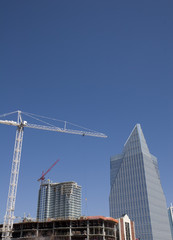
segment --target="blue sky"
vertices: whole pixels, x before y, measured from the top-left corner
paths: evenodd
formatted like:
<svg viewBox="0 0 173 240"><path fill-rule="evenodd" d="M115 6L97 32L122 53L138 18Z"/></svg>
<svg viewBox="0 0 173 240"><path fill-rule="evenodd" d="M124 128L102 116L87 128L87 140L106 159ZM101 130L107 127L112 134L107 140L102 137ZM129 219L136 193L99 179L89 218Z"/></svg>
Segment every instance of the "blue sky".
<svg viewBox="0 0 173 240"><path fill-rule="evenodd" d="M83 189L83 199L87 197L87 206L83 205L83 214L90 215L102 215L109 216L109 205L108 201L110 188L109 177L109 166L110 156L120 153L127 138L136 123L140 123L151 153L158 157L161 181L168 205L173 201L172 183L173 179L172 171L173 167L173 82L172 78L173 74L173 4L171 0L162 1L158 0L106 1L83 1L79 0L69 1L39 1L0 1L0 28L1 32L0 43L0 115L17 110L69 121L76 124L105 133L109 137L105 139L57 133L30 129L25 129L15 215L21 217L25 213L35 218L39 185L37 181L42 171L48 169L57 158L61 160L47 176L55 182L75 180ZM0 159L1 163L0 174L0 221L2 222L5 212L15 135L15 127L0 125ZM18 116L14 116L13 121Z"/></svg>

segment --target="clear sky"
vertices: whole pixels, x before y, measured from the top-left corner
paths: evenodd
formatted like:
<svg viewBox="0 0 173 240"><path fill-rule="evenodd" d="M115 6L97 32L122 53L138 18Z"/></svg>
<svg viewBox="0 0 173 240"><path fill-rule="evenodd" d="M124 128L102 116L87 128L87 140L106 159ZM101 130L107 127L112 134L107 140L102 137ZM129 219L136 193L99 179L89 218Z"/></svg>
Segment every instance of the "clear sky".
<svg viewBox="0 0 173 240"><path fill-rule="evenodd" d="M76 124L105 133L109 137L106 139L57 133L25 128L15 215L21 217L25 213L35 217L36 213L39 184L36 180L40 177L42 170L48 169L58 158L60 161L47 176L54 182L75 181L84 188L82 199L87 198L87 204L83 204L83 215L100 215L109 216L109 207L110 175L109 170L110 156L120 153L126 140L136 123L141 124L150 152L158 158L161 181L168 205L173 201L172 185L173 181L173 13L173 2L169 0L131 0L118 1L114 0L104 1L100 0L88 1L75 0L71 1L47 0L28 1L19 0L15 1L0 1L0 115L17 110L69 121ZM0 221L2 222L5 213L15 136L15 127L0 125ZM18 116L14 115L13 120Z"/></svg>

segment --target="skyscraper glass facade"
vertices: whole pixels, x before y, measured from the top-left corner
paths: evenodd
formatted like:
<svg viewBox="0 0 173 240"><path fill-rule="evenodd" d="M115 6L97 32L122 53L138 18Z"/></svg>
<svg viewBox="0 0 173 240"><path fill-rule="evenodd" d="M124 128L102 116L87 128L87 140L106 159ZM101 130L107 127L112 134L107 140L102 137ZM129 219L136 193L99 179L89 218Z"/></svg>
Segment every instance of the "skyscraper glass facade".
<svg viewBox="0 0 173 240"><path fill-rule="evenodd" d="M45 220L49 218L68 218L72 217L77 218L81 216L81 186L77 185L77 183L73 182L56 183L52 183L48 181L46 183L42 183L40 186L38 200L37 215L37 219L40 220Z"/></svg>
<svg viewBox="0 0 173 240"><path fill-rule="evenodd" d="M168 209L168 214L170 226L172 236L172 240L173 240L173 208L172 203L171 205Z"/></svg>
<svg viewBox="0 0 173 240"><path fill-rule="evenodd" d="M125 214L127 214L135 223L136 237L142 240L171 240L170 228L169 227L167 210L165 197L161 186L159 173L157 159L150 153L141 128L140 124L137 124L130 135L125 144L122 154L111 157L110 164L110 183L111 187L109 199L110 211L110 216L114 218L118 218Z"/></svg>

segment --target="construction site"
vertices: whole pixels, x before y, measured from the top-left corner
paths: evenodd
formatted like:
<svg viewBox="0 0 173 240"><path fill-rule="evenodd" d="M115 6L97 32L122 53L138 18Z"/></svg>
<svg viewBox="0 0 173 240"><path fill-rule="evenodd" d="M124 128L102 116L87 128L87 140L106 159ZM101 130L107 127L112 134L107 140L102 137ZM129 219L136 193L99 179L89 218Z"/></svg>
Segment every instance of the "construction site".
<svg viewBox="0 0 173 240"><path fill-rule="evenodd" d="M58 132L70 134L74 134L84 136L88 136L105 138L107 137L105 134L90 130L70 123L69 122L45 117L34 114L26 113L19 111L7 113L0 116L5 119L0 120L0 124L13 126L17 128L16 133L12 163L10 181L6 208L6 212L4 218L4 222L3 224L1 238L8 240L12 239L13 234L15 234L16 230L16 226L20 226L20 224L15 226L14 221L15 217L14 212L15 211L16 199L18 183L19 174L21 158L22 147L24 131L24 128L38 129L40 130ZM58 127L45 121L45 119L48 120L59 121L64 123L64 127ZM29 117L42 123L41 124L29 123L25 120L23 120L22 116ZM6 117L17 113L17 121L6 119ZM82 130L67 128L67 124L70 124L78 128ZM44 180L45 174L57 163L54 163L52 167L44 174L42 176L39 180ZM45 125L41 125L44 123ZM39 228L39 222L38 225ZM32 236L32 230L31 233Z"/></svg>
<svg viewBox="0 0 173 240"><path fill-rule="evenodd" d="M0 238L4 240L19 239L25 239L32 240L36 239L49 240L135 240L134 222L129 219L127 215L123 216L119 219L115 219L110 217L96 216L81 216L81 187L75 182L54 183L45 180L45 176L55 165L60 160L58 160L44 173L43 171L41 178L37 179L41 182L39 194L37 213L37 220L29 219L25 219L19 223L14 223L15 216L14 214L16 199L18 181L20 165L22 147L24 128L26 127L36 129L87 136L106 138L105 134L93 131L68 129L66 121L63 128L48 124L48 126L28 123L27 121L23 121L21 111L17 111L12 113L1 115L5 117L17 112L18 116L17 121L7 120L0 120L0 124L10 125L17 127L12 164L6 211L3 224L0 225ZM38 116L34 114L22 113L28 116L38 120ZM41 120L41 122L47 123L46 122Z"/></svg>
<svg viewBox="0 0 173 240"><path fill-rule="evenodd" d="M83 240L87 239L94 240L119 240L118 221L112 218L107 218L99 216L100 217L85 217L77 219L61 219L51 220L44 222L28 222L22 221L24 222L14 224L13 227L12 239L27 239L30 240L37 239L68 240L75 240L73 239ZM2 224L0 227L2 228Z"/></svg>
<svg viewBox="0 0 173 240"><path fill-rule="evenodd" d="M71 219L73 218L65 219L49 219L46 221L41 221L23 220L23 222L18 223L14 223L13 227L12 238L10 239L18 239L22 240L23 239L34 240L38 239L43 240L126 240L135 240L134 222L130 221L128 226L126 219L127 215L125 218L115 219L110 217L96 216L89 216L87 217L81 217L77 219ZM0 225L0 237L2 237L2 225Z"/></svg>

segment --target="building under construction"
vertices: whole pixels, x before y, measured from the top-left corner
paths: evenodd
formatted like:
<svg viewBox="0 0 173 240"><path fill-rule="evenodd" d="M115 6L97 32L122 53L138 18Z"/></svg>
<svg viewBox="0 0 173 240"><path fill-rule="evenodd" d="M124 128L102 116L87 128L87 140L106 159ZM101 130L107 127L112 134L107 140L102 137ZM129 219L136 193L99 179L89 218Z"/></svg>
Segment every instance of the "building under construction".
<svg viewBox="0 0 173 240"><path fill-rule="evenodd" d="M49 220L45 222L33 221L24 221L20 223L14 223L13 228L12 239L18 239L22 240L23 239L32 240L36 239L45 240L135 240L134 223L129 219L127 215L117 220L113 218L109 217L98 216L92 217L81 217L77 219L57 219ZM0 237L2 233L2 224L0 227L1 228Z"/></svg>

